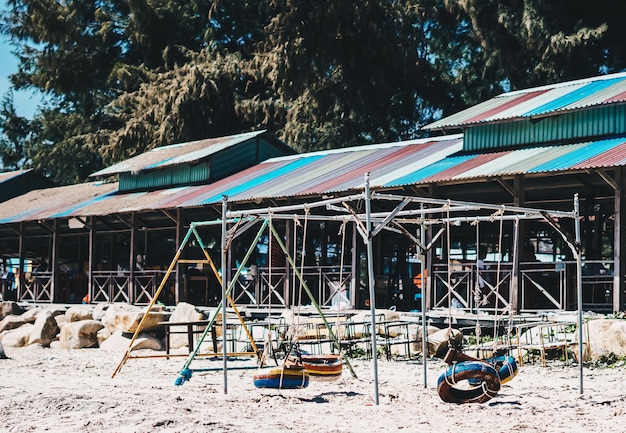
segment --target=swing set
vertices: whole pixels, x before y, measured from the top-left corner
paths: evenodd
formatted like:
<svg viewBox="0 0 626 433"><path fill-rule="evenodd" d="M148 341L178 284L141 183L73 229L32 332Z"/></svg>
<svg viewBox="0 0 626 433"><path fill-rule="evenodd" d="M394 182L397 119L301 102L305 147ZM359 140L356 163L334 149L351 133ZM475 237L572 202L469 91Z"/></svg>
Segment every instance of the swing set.
<svg viewBox="0 0 626 433"><path fill-rule="evenodd" d="M316 202L261 209L229 210L227 197L222 197L222 219L212 221L192 222L146 312L150 312L169 276L178 263L185 263L180 254L192 238L196 240L222 288L222 295L218 307L221 312L223 336L222 353L224 380L224 392L227 393L227 364L230 354L226 351L227 303L232 308L248 337L253 350L249 355L257 357L259 367L263 367L263 356L231 297L235 285L263 233L268 232L270 241L275 243L286 258L299 286L298 305L302 302L302 294L306 293L326 329L330 342L354 377L356 376L348 359L342 351L341 336L336 333L340 326L333 327L307 284L302 272L307 226L309 221L332 221L341 223L345 240L345 224L351 221L365 244L370 305L371 329L377 329L374 282L372 241L383 230L403 234L416 245L418 260L423 271L432 264L432 249L442 235L447 232L448 256L448 275L446 283L449 312L453 295L451 276L452 268L449 256L450 240L450 226L466 223L477 225L481 221L500 221L500 240L503 221L514 221L517 233L517 221L528 219L543 219L559 233L570 247L578 265L577 285L579 322L582 321L582 293L580 243L580 233L577 195L574 200L574 211L570 212L545 210L511 206L507 207L490 204L395 195L370 192L369 173L365 173L363 193L322 199ZM304 221L303 240L300 267L289 252L275 226L274 220ZM258 224L261 225L244 258L228 282L227 273L228 251L234 238ZM217 270L198 231L200 227L221 225L221 272ZM196 343L175 380L175 385L181 385L191 377L193 371L190 367L195 358L201 356L200 347L219 314L215 314ZM489 288L488 296L495 297L496 308L500 302L510 318L513 314L516 291L512 288L508 301L499 293L501 282L497 282ZM113 375L114 376L131 356L132 346L142 328L146 313L139 324L123 357ZM422 335L427 335L427 304L430 290L421 296L421 315ZM558 219L571 218L575 221L576 233L575 239L560 227ZM375 404L378 404L378 385L377 356L372 356ZM288 342L285 359L300 352L298 340L292 337ZM342 275L334 294L340 300L345 298L345 282ZM422 271L421 288L432 286L432 271L428 271L428 280ZM263 353L272 350L272 333L268 332L269 337L264 344ZM376 354L376 332L371 332L371 353ZM422 338L422 354L428 353L427 338ZM275 288L269 278L269 306ZM372 201L378 203L380 211L372 212ZM486 383L479 377L469 379L476 383ZM424 386L426 386L426 356L424 360ZM580 388L582 394L582 362ZM282 368L288 364L283 361Z"/></svg>

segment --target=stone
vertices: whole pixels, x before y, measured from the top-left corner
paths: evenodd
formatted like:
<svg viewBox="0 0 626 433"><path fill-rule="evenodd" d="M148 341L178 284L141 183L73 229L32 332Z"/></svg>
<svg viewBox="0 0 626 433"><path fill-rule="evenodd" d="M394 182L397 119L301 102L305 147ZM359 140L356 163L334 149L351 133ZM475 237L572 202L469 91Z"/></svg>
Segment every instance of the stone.
<svg viewBox="0 0 626 433"><path fill-rule="evenodd" d="M104 327L97 332L97 336L98 346L101 347L102 343L109 338L112 334L109 330L108 328Z"/></svg>
<svg viewBox="0 0 626 433"><path fill-rule="evenodd" d="M2 345L2 341L0 338L0 359L8 359L8 357L6 355L3 344Z"/></svg>
<svg viewBox="0 0 626 433"><path fill-rule="evenodd" d="M190 322L204 320L204 315L196 310L195 306L191 304L183 302L179 302L176 306L169 319L170 322ZM180 326L170 326L170 349L176 349L188 346L188 341L186 331L186 327Z"/></svg>
<svg viewBox="0 0 626 433"><path fill-rule="evenodd" d="M99 303L94 306L92 313L92 318L95 320L99 320L101 321L110 305L111 304L105 303Z"/></svg>
<svg viewBox="0 0 626 433"><path fill-rule="evenodd" d="M12 301L2 301L0 304L0 320L4 319L7 315L19 315L24 312L22 308L16 302Z"/></svg>
<svg viewBox="0 0 626 433"><path fill-rule="evenodd" d="M134 306L129 304L112 304L106 311L101 320L103 325L107 327L111 333L120 330L127 333L134 333L138 327L141 320L144 315L146 308ZM142 326L142 331L146 331L154 329L158 329L162 327L159 323L168 320L170 314L165 312L162 307L154 306L148 315Z"/></svg>
<svg viewBox="0 0 626 433"><path fill-rule="evenodd" d="M3 335L2 340L4 347L23 347L27 345L30 338L30 334L34 326L33 324L25 324L18 328L8 331Z"/></svg>
<svg viewBox="0 0 626 433"><path fill-rule="evenodd" d="M18 328L27 323L24 320L21 315L10 315L3 318L0 322L0 332L7 330L10 330Z"/></svg>
<svg viewBox="0 0 626 433"><path fill-rule="evenodd" d="M84 320L82 321L67 323L63 325L59 334L59 340L63 349L75 349L97 347L98 343L97 338L97 332L104 327L100 321L92 320Z"/></svg>
<svg viewBox="0 0 626 433"><path fill-rule="evenodd" d="M449 346L450 337L460 348L463 338L462 333L458 330L445 328L428 335L427 343L429 354L441 358L445 357Z"/></svg>
<svg viewBox="0 0 626 433"><path fill-rule="evenodd" d="M583 352L586 361L591 361L595 362L607 357L614 355L621 358L626 357L626 320L620 319L598 319L589 321L583 326L588 326L588 344ZM573 351L578 357L578 349ZM583 338L586 339L585 333L583 328Z"/></svg>
<svg viewBox="0 0 626 433"><path fill-rule="evenodd" d="M37 307L30 309L21 314L21 318L23 319L25 323L33 323L37 320L37 315L43 311L41 308Z"/></svg>
<svg viewBox="0 0 626 433"><path fill-rule="evenodd" d="M89 306L85 305L76 305L70 307L65 313L65 317L67 318L67 322L73 322L85 320L90 320L94 319L93 316L93 308Z"/></svg>
<svg viewBox="0 0 626 433"><path fill-rule="evenodd" d="M28 343L29 345L34 344L39 344L44 347L48 347L55 338L59 331L59 328L55 319L51 311L42 311L37 317L30 335Z"/></svg>
<svg viewBox="0 0 626 433"><path fill-rule="evenodd" d="M111 352L124 352L128 349L133 335L125 334L119 330L118 330L100 344L100 349ZM158 351L162 350L162 341L147 333L140 333L134 341L131 349L134 350L148 349Z"/></svg>

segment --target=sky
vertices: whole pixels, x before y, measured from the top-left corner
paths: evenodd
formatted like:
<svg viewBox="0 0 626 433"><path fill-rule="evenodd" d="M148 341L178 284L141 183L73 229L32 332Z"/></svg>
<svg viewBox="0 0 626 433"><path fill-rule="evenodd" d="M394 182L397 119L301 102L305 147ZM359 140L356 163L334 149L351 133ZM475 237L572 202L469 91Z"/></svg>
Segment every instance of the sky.
<svg viewBox="0 0 626 433"><path fill-rule="evenodd" d="M11 53L11 47L7 39L4 35L0 35L0 98L3 98L9 89L10 85L8 75L17 72L18 59ZM37 106L40 102L41 98L31 91L21 91L19 92L14 92L14 103L16 107L17 114L24 117L32 118ZM0 0L0 11L5 10L5 0Z"/></svg>

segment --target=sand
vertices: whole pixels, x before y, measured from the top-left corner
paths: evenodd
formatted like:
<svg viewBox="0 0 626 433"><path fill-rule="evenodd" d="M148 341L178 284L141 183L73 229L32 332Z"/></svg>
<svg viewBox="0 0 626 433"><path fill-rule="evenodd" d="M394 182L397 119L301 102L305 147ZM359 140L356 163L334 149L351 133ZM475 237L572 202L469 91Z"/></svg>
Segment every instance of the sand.
<svg viewBox="0 0 626 433"><path fill-rule="evenodd" d="M1 432L285 432L377 432L388 431L419 432L608 432L626 430L626 411L625 368L584 369L582 395L578 367L556 362L544 367L528 364L521 366L517 377L503 386L496 397L483 404L452 404L443 402L437 393L436 382L446 365L437 359L428 362L427 387L424 387L422 361L378 361L379 387L379 405L375 405L372 360L351 360L358 378L353 378L345 367L341 379L334 382L311 382L308 388L300 390L256 389L252 380L255 369L229 370L227 376L227 393L224 392L224 375L221 370L197 372L183 386L175 386L174 382L186 358L158 359L132 359L112 378L122 355L97 349L65 350L31 346L6 349L9 359L0 360L2 374L0 424ZM203 359L192 362L192 368L221 368L222 362ZM233 367L254 367L254 362L242 360L228 363Z"/></svg>

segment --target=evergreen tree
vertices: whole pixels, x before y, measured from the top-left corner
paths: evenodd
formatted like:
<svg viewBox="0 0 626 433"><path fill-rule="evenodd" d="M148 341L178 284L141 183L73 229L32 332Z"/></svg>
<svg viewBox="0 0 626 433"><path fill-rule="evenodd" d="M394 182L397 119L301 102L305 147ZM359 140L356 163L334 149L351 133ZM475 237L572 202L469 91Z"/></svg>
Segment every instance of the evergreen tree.
<svg viewBox="0 0 626 433"><path fill-rule="evenodd" d="M578 78L623 69L626 60L621 42L621 24L626 8L616 0L598 0L591 11L582 0L513 0L505 3L494 0L213 0L102 0L97 2L42 0L9 0L0 30L11 37L20 62L19 71L11 77L14 89L34 89L44 94L46 102L31 121L17 117L9 95L0 106L0 152L5 168L35 167L63 184L82 181L94 170L160 145L265 128L301 151L341 147L417 137L421 125L507 90Z"/></svg>

